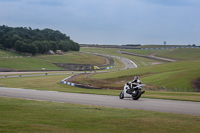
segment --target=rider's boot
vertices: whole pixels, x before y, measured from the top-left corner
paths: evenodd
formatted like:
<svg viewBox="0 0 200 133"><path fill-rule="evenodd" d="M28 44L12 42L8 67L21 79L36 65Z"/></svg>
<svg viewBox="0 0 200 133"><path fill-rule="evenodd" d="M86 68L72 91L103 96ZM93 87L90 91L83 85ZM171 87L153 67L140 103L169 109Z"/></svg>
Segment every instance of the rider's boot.
<svg viewBox="0 0 200 133"><path fill-rule="evenodd" d="M146 92L144 91L142 91L142 94Z"/></svg>

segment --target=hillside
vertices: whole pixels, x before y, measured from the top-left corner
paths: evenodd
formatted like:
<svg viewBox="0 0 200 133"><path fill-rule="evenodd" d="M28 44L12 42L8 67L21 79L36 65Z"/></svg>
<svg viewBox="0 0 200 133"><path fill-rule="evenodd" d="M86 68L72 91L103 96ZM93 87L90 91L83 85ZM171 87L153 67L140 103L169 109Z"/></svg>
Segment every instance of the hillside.
<svg viewBox="0 0 200 133"><path fill-rule="evenodd" d="M160 50L124 50L126 51L139 54L148 55L153 53L156 56L161 56L166 58L170 58L179 59L179 61L169 63L165 63L157 65L150 65L140 66L136 69L130 69L122 71L118 71L107 74L107 73L96 74L92 76L88 76L91 78L84 78L84 81L80 78L74 81L79 83L88 84L94 84L98 87L114 89L121 89L125 83L133 79L134 76L136 75L140 76L148 89L152 89L154 90L167 88L166 89L181 91L200 91L200 86L199 82L200 76L200 49L183 48L185 49ZM122 54L117 53L118 49L103 49L104 53L109 53L112 55L124 56L126 55ZM103 51L99 48L82 48L83 51L98 52ZM125 56L137 64L138 57L129 55ZM140 56L140 64L147 62L147 60L143 60ZM87 76L82 76L85 77Z"/></svg>
<svg viewBox="0 0 200 133"><path fill-rule="evenodd" d="M41 55L31 56L33 57L23 55L8 51L2 50L0 48L0 70L12 70L10 71L16 70L14 71L23 70L42 70L42 68L45 68L45 70L67 70L54 64L55 63L67 63L84 64L101 65L105 63L106 62L104 58L97 56L89 54L78 52L77 51L73 52L72 51L65 53L67 54L59 55Z"/></svg>

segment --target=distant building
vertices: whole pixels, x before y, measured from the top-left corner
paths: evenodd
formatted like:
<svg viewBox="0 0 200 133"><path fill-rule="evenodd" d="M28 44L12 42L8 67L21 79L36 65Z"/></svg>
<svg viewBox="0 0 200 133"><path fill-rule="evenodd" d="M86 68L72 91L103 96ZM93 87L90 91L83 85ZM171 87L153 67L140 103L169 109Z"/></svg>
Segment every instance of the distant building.
<svg viewBox="0 0 200 133"><path fill-rule="evenodd" d="M55 55L54 54L53 50L49 50L48 53L49 54Z"/></svg>
<svg viewBox="0 0 200 133"><path fill-rule="evenodd" d="M56 53L57 54L61 54L62 55L63 54L62 50L56 50L55 54Z"/></svg>

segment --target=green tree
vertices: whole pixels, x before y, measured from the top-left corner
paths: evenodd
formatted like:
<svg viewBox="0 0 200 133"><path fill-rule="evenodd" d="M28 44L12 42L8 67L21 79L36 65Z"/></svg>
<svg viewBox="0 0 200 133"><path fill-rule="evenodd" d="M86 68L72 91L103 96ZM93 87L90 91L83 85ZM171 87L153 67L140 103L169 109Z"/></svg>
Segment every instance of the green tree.
<svg viewBox="0 0 200 133"><path fill-rule="evenodd" d="M54 52L58 49L57 44L55 41L49 41L49 45L50 45L52 49L50 49L54 51Z"/></svg>
<svg viewBox="0 0 200 133"><path fill-rule="evenodd" d="M0 26L0 40L1 48L6 49L14 49L21 52L32 53L32 54L41 53L43 54L51 50L55 51L59 49L65 51L65 52L69 50L79 51L81 49L80 48L79 44L71 40L69 36L67 36L59 31L46 28L47 29L41 30L37 29L33 29L30 27L20 27L14 28L3 25L4 26Z"/></svg>
<svg viewBox="0 0 200 133"><path fill-rule="evenodd" d="M14 49L17 51L22 52L21 47L21 46L24 42L20 40L17 40L15 43Z"/></svg>
<svg viewBox="0 0 200 133"><path fill-rule="evenodd" d="M69 51L70 49L70 45L69 47L70 44L68 40L64 40L66 41L60 41L58 45L59 49L64 51L65 52Z"/></svg>
<svg viewBox="0 0 200 133"><path fill-rule="evenodd" d="M32 55L36 55L34 54L38 53L38 47L37 46L33 44L29 44L30 51L28 52L31 53Z"/></svg>

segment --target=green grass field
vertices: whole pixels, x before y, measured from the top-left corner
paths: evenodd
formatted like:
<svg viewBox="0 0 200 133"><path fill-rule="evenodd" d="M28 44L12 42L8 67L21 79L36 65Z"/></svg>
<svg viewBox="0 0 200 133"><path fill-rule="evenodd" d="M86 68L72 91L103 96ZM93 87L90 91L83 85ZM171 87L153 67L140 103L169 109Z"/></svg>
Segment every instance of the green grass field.
<svg viewBox="0 0 200 133"><path fill-rule="evenodd" d="M200 117L198 116L193 116L177 114L155 112L138 110L121 109L100 107L96 106L89 106L74 104L60 103L40 101L26 100L0 97L0 132L5 133L41 132L42 133L67 132L86 133L95 132L99 133L106 132L129 132L168 133L186 132L197 133L200 131L200 125L199 127ZM136 69L130 69L121 71L117 71L117 67L114 72L93 75L91 78L84 79L85 76L77 80L82 82L95 83L109 83L104 86L109 87L111 83L117 87L121 87L127 81L132 79L134 75L139 75L144 83L151 87L155 88L164 86L167 87L180 87L184 89L193 87L192 84L197 78L200 78L200 64L198 52L192 51L191 55L190 55L182 61L151 66L153 60L146 59L139 57L118 54L118 49L110 49L86 48L83 50L93 52L109 54L126 57L134 61L140 67ZM47 76L31 77L26 77L8 78L0 79L0 87L6 87L21 88L43 90L78 93L83 93L118 96L121 90L105 90L83 89L62 84L61 80L71 75L56 75L52 76L46 75ZM43 67L56 70L61 69L54 66L50 66L48 63L53 62L69 61L70 62L74 61L79 62L85 61L84 58L88 59L90 56L94 64L99 62L95 56L79 53L67 54L68 57L61 56L40 56L34 57L34 59L26 57L21 58L16 62L10 59L7 63L5 59L0 57L0 69L4 64L4 67L14 69L17 67L25 69L33 69L37 67L40 69ZM155 91L151 91L147 90L142 96L142 98L155 98L180 100L195 101L200 102L200 93L188 92L177 92ZM177 53L173 51L167 51L166 53L161 51L157 55L166 54L164 56L171 58L181 58L188 51L184 51ZM123 67L120 61L115 60L118 67ZM0 50L0 56L10 55L8 53L3 53ZM46 62L47 64L42 64L42 62ZM21 59L21 63L17 64ZM30 68L31 64L34 66Z"/></svg>
<svg viewBox="0 0 200 133"><path fill-rule="evenodd" d="M158 133L163 132L178 133L176 132L187 133L189 132L194 133L198 133L200 129L199 124L200 117L198 116L181 115L177 114L164 113L145 111L137 110L121 109L109 108L94 106L88 106L75 104L59 103L40 101L26 100L10 98L4 98L0 97L0 132L5 133L23 133L27 132L32 133L38 132L45 133L62 133L66 132L73 133L91 133L114 132L118 133L125 132L139 132Z"/></svg>
<svg viewBox="0 0 200 133"><path fill-rule="evenodd" d="M122 50L125 51L138 54L146 55L155 54L155 56L163 57L167 58L171 58L185 60L196 60L200 59L200 48L180 48L176 49L171 49L155 50L142 50L134 49Z"/></svg>
<svg viewBox="0 0 200 133"><path fill-rule="evenodd" d="M153 44L151 45L142 45L138 47L143 48L162 48L175 47L187 47L189 46L183 45L159 45L155 44L157 45Z"/></svg>
<svg viewBox="0 0 200 133"><path fill-rule="evenodd" d="M101 57L89 54L82 53L78 52L69 52L68 54L64 55L39 55L32 57L23 56L18 54L6 51L1 50L0 53L0 68L6 69L19 70L42 70L42 68L46 68L46 70L65 70L65 69L54 64L52 63L66 63L85 64L100 65L105 63L105 59ZM17 59L15 56L15 55L17 56L18 55ZM4 58L7 57L9 58Z"/></svg>
<svg viewBox="0 0 200 133"><path fill-rule="evenodd" d="M158 50L148 50L134 49L122 49L122 51L124 51L137 54L146 55L150 55L156 53L156 54L167 53L171 51L172 50L174 49L170 49Z"/></svg>
<svg viewBox="0 0 200 133"><path fill-rule="evenodd" d="M169 51L171 52L158 54L158 56L170 58L173 58L185 60L200 60L200 48L196 49L198 48L195 49L191 48L192 49L187 48L183 49L185 48L181 49L176 49Z"/></svg>

